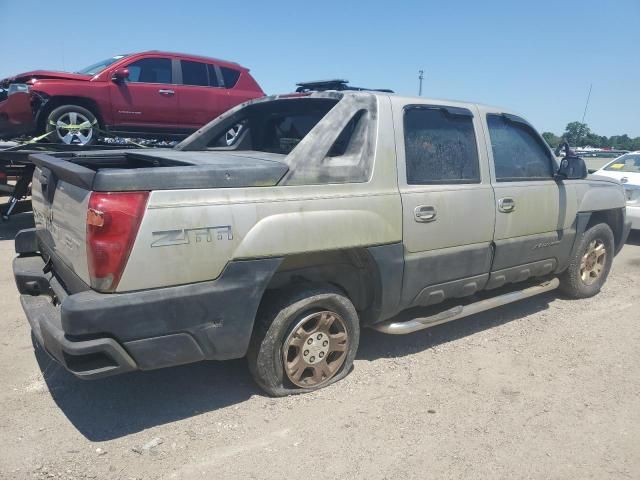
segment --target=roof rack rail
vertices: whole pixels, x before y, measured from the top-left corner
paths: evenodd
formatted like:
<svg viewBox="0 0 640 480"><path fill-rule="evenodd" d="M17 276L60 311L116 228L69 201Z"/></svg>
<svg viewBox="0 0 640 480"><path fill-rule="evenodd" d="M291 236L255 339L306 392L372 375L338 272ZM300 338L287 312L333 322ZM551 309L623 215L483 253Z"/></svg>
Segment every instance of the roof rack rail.
<svg viewBox="0 0 640 480"><path fill-rule="evenodd" d="M296 83L296 92L301 93L315 91L325 91L329 90L344 91L348 90L353 91L375 91L389 93L394 93L392 89L372 88L365 88L348 85L348 80L342 79L332 79L328 80L314 81Z"/></svg>

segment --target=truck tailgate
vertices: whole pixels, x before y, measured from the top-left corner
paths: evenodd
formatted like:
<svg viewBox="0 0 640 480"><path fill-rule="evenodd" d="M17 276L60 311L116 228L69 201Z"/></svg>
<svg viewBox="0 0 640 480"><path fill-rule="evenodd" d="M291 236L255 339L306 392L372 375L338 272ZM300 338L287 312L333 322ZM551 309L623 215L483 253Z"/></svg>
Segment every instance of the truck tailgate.
<svg viewBox="0 0 640 480"><path fill-rule="evenodd" d="M34 172L32 187L32 204L38 240L44 253L52 258L55 269L56 262L62 262L72 271L86 283L90 284L86 250L86 219L90 190L70 183L59 178L49 169L45 167L37 167Z"/></svg>

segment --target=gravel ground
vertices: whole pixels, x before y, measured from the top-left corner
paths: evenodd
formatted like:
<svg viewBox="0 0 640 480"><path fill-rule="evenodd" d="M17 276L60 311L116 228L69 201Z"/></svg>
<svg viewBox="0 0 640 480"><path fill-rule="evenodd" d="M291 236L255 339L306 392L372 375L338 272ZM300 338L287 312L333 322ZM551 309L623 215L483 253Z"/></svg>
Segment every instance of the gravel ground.
<svg viewBox="0 0 640 480"><path fill-rule="evenodd" d="M613 271L602 293L591 300L570 301L548 294L408 336L393 337L365 330L354 370L345 380L314 394L278 399L266 398L253 384L243 361L204 363L89 382L78 381L34 348L11 276L12 235L32 222L29 214L19 214L8 224L0 224L0 386L0 479L76 478L80 479L311 478L421 479L428 478L640 479L640 235L635 233L615 261Z"/></svg>

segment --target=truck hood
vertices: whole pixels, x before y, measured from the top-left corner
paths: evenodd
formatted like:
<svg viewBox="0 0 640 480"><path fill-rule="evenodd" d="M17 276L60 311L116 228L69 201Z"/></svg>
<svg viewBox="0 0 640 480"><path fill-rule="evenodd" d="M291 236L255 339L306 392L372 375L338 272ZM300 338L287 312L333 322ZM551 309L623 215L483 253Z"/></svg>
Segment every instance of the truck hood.
<svg viewBox="0 0 640 480"><path fill-rule="evenodd" d="M89 81L93 76L66 72L62 72L42 70L35 70L18 74L17 75L0 80L0 87L6 87L12 83L24 83L33 79L57 79L81 81Z"/></svg>

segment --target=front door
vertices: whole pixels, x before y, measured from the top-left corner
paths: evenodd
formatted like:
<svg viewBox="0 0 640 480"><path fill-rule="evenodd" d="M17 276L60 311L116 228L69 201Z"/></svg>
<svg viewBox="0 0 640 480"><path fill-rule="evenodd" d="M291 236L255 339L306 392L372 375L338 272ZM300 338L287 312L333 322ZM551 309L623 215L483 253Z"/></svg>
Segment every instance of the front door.
<svg viewBox="0 0 640 480"><path fill-rule="evenodd" d="M460 105L423 104L405 105L395 98L394 116L397 120L396 133L399 182L403 212L403 234L405 249L405 266L402 301L404 306L436 304L446 298L470 295L482 288L487 281L491 262L495 215L493 190L490 183L486 147L482 141L482 132L475 107Z"/></svg>
<svg viewBox="0 0 640 480"><path fill-rule="evenodd" d="M494 288L510 282L524 280L532 276L547 274L556 269L563 252L573 241L570 229L575 216L571 211L575 212L573 190L554 180L555 164L554 157L544 141L528 123L519 117L498 112L484 111L483 115L488 134L491 172L496 201L495 250L491 278L487 288Z"/></svg>
<svg viewBox="0 0 640 480"><path fill-rule="evenodd" d="M173 70L171 58L155 57L148 57L136 61L123 67L129 69L129 78L123 82L112 82L110 89L112 109L113 125L116 129L145 130L179 130L179 110L176 86L173 82Z"/></svg>

